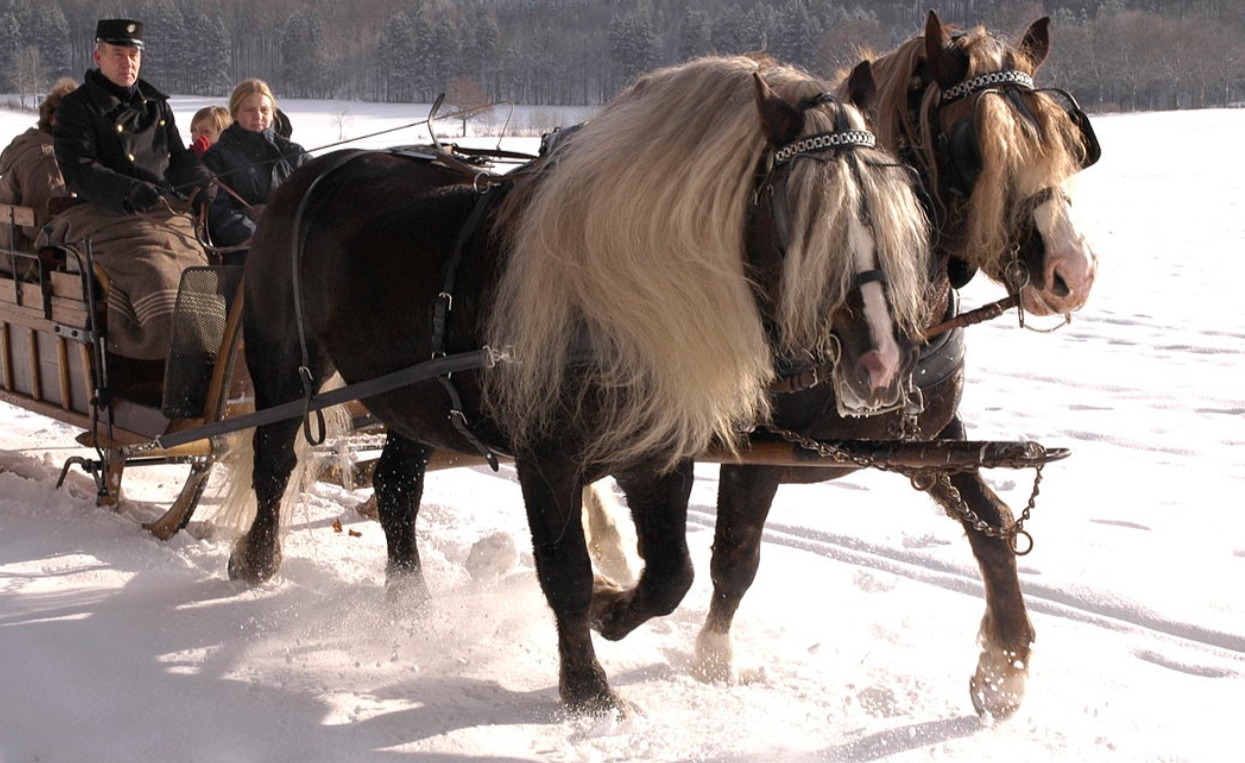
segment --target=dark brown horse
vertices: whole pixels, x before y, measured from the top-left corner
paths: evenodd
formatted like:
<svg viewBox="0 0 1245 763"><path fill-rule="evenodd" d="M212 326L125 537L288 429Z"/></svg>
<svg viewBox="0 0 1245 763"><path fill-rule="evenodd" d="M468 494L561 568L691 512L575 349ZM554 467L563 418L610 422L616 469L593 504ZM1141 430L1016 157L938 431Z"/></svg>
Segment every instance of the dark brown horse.
<svg viewBox="0 0 1245 763"><path fill-rule="evenodd" d="M747 58L710 58L646 75L561 145L552 157L516 179L466 178L439 165L387 153L341 153L319 158L294 175L271 199L248 255L245 296L245 351L259 409L299 399L337 372L352 384L442 356L492 347L498 363L370 397L364 402L389 428L374 480L387 545L390 594L418 601L427 595L413 532L428 458L437 449L513 455L528 516L539 580L557 622L561 698L572 709L594 711L623 707L595 657L589 628L618 639L647 619L673 611L692 581L684 532L693 458L714 443L738 443L741 432L768 418L775 366L805 357L837 356L840 382L863 412L896 401L909 374L928 281L928 230L910 175L875 147L860 112L827 92L828 85L793 69ZM230 575L258 584L275 574L280 564L279 505L295 460L292 447L300 421L260 426L253 437L257 516L230 559ZM646 569L633 589L595 588L580 518L582 486L609 473L623 487L634 516ZM874 91L868 65L859 68L848 91L857 103Z"/></svg>
<svg viewBox="0 0 1245 763"><path fill-rule="evenodd" d="M951 34L931 12L923 35L872 61L880 93L870 113L882 142L919 170L933 197L938 219L935 288L923 319L936 324L954 308L953 291L978 269L1020 297L1021 309L1040 314L1069 313L1084 304L1094 277L1095 257L1072 222L1063 180L1097 159L1098 147L1086 117L1065 92L1035 89L1032 79L1049 48L1048 19L1031 24L1018 45L1011 45L981 29ZM928 484L930 495L963 524L985 583L986 611L981 628L982 653L970 688L977 712L1001 718L1015 711L1022 697L1034 631L1026 613L1015 566L1013 514L975 471L939 475ZM727 465L721 471L711 572L715 588L709 614L697 641L697 673L712 679L730 679L734 672L729 630L736 611L758 568L762 530L779 484L820 481L849 474L856 466L816 469ZM965 427L957 413L964 384L962 335L958 329L923 346L908 409L869 417L844 416L835 404L836 390L829 384L773 398L773 429L812 439L966 438Z"/></svg>

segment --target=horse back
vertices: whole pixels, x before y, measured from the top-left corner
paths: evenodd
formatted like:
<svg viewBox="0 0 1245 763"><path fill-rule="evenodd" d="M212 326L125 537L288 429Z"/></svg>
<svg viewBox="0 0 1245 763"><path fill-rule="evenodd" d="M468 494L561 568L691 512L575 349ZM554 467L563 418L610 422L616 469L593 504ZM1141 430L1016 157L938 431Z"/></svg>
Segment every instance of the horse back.
<svg viewBox="0 0 1245 763"><path fill-rule="evenodd" d="M245 319L248 365L253 352L279 390L269 402L297 395L296 369L302 362L301 335L319 380L338 370L347 382L362 381L428 360L435 351L453 352L477 349L481 344L479 320L495 279L485 220L473 236L461 234L482 197L467 174L431 163L380 152L338 152L318 158L301 169L271 197L247 256ZM453 304L440 349L434 338L434 314L439 294L446 289L447 261L456 259ZM383 415L381 411L409 407L410 389L367 401L370 407L395 425L412 414ZM467 383L464 396L475 402L475 386ZM420 418L444 420L444 411L438 410Z"/></svg>

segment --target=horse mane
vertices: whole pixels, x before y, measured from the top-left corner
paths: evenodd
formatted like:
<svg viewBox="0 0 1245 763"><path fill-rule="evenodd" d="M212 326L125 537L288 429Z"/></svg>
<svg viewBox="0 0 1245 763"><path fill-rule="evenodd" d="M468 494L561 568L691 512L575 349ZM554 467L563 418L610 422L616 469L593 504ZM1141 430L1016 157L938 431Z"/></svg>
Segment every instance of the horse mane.
<svg viewBox="0 0 1245 763"><path fill-rule="evenodd" d="M999 98L986 98L977 114L979 130L988 137L981 141L983 170L965 207L966 212L964 244L960 256L989 273L1000 273L1011 231L1016 230L1025 211L1018 202L1047 187L1060 185L1080 169L1081 151L1077 129L1069 116L1049 98L1038 97L1029 101L1038 129ZM941 101L942 90L936 83L927 88L921 101L919 124L914 125L909 118L909 93L923 84L916 79L918 67L925 57L925 38L918 34L889 53L871 59L878 90L875 127L880 144L895 149L908 148L927 177L930 189L938 188L937 147L932 133L935 106ZM990 72L1013 68L1034 75L1037 66L1022 51L979 26L963 34L956 42L969 58L966 79ZM968 117L974 99L964 99L946 106L949 120L955 122Z"/></svg>
<svg viewBox="0 0 1245 763"><path fill-rule="evenodd" d="M668 465L702 452L715 440L729 444L769 414L768 385L773 375L773 359L747 266L745 233L758 163L768 145L755 104L753 74L758 72L781 97L793 102L829 90L828 85L790 68L747 57L709 57L645 75L560 145L551 159L513 189L496 215L506 256L487 335L492 346L512 346L519 361L488 374L487 400L519 447L546 433L551 411L592 403L600 412L597 439L585 445L584 462L623 462L655 451L669 455ZM797 229L814 231L791 246L787 257L806 271L788 270L779 291L783 343L808 342L845 295L851 268L828 259L846 257L847 248L825 245L840 225L840 199L826 198L823 178L812 191L817 172L840 172L832 186L849 199L862 192L837 162L798 161L790 172L791 208ZM898 210L888 197L872 210L882 230L913 210ZM831 128L818 117L805 126L808 134ZM914 277L896 274L902 289L910 289ZM589 348L588 358L572 357L572 348ZM813 280L827 283L825 290L813 289ZM868 184L865 193L881 193Z"/></svg>

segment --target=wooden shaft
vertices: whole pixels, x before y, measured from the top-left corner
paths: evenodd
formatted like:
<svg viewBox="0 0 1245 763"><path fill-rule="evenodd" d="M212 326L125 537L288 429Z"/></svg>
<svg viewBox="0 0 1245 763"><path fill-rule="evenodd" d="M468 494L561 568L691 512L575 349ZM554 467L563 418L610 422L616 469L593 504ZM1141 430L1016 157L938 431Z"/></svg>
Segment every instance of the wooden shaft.
<svg viewBox="0 0 1245 763"><path fill-rule="evenodd" d="M1020 468L1062 459L1071 454L1064 448L1047 449L1033 442L981 441L900 441L844 440L821 442L851 457L846 461L823 458L813 451L782 441L755 441L733 452L722 448L714 448L695 459L702 463L724 463L759 466L807 467L858 466L852 459L876 462L888 466L912 469L932 468L959 469L1011 467ZM449 451L437 450L426 468L433 470L463 466L478 466L486 463L482 457Z"/></svg>

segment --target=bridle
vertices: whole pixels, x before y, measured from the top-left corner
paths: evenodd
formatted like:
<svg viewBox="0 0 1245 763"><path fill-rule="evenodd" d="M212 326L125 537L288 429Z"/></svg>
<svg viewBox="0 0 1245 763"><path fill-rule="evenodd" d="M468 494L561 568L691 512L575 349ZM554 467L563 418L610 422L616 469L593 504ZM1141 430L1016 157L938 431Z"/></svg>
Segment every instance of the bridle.
<svg viewBox="0 0 1245 763"><path fill-rule="evenodd" d="M849 127L844 116L845 108L840 100L832 94L823 92L799 102L801 112L826 104L835 104L834 130L800 138L769 151L763 159L753 200L754 213L764 191L769 189L770 213L778 233L778 250L784 254L790 231L790 215L784 194L774 193L774 173L783 166L800 159L828 161L838 154L860 148L875 148L877 139L872 131ZM866 283L872 282L887 283L881 270L875 268L857 273L853 280L853 289L858 289ZM873 225L867 197L860 197L860 219L868 226ZM852 156L849 165L854 176L860 182L860 167L857 158Z"/></svg>
<svg viewBox="0 0 1245 763"><path fill-rule="evenodd" d="M752 213L754 217L759 211L762 195L769 196L769 213L777 234L775 246L781 257L785 258L786 245L790 238L790 215L785 194L776 192L775 185L780 181L773 176L777 170L798 160L830 161L845 152L851 152L847 158L850 170L861 187L861 159L854 154L855 148L873 149L877 139L872 131L850 127L845 116L845 107L835 95L822 92L797 104L802 111L828 104L835 105L833 130L802 137L770 150L762 158L754 193ZM796 358L778 357L777 379L770 386L772 392L781 394L797 392L830 381L838 386L839 382L834 372L842 353L837 337L832 338L829 358L819 358L808 353ZM866 283L877 283L887 290L887 278L880 268L875 267L854 273L851 291L859 292ZM866 227L872 228L872 219L868 198L862 194L859 198L859 218ZM924 192L919 176L911 167L901 164L886 164L910 172L914 188ZM835 399L842 399L841 392Z"/></svg>
<svg viewBox="0 0 1245 763"><path fill-rule="evenodd" d="M906 160L936 171L939 187L947 192L941 197L965 203L972 194L983 168L979 131L979 113L987 97L1003 97L1041 135L1041 125L1022 96L1027 93L1042 95L1052 99L1069 117L1078 130L1082 149L1081 169L1093 166L1101 157L1101 147L1088 117L1071 94L1060 88L1036 88L1031 74L1014 69L1002 69L971 77L942 91L928 108L922 106L927 92L935 83L926 71L919 71L909 98L909 114L918 135L922 133L921 124L927 123L933 152L933 168L910 147L904 146L900 153ZM1008 289L1016 296L1027 284L1028 275L1019 264L1020 244L1014 244L1011 255L1013 262L1004 275ZM944 131L941 126L940 110L965 98L975 98L969 116ZM954 256L947 267L952 287L960 288L970 281L976 269ZM1030 211L1053 199L1066 198L1061 188L1047 187L1018 202ZM949 216L946 204L941 202L933 207L940 216Z"/></svg>

